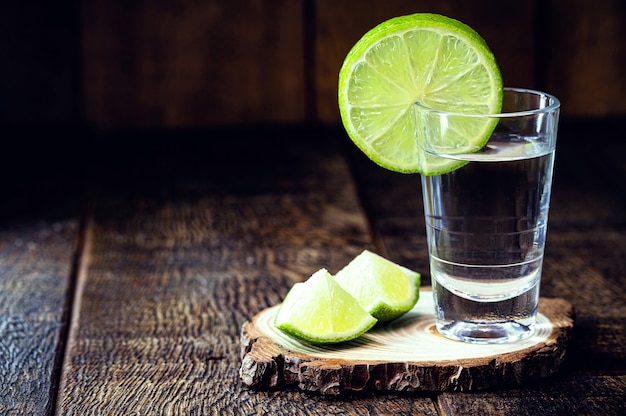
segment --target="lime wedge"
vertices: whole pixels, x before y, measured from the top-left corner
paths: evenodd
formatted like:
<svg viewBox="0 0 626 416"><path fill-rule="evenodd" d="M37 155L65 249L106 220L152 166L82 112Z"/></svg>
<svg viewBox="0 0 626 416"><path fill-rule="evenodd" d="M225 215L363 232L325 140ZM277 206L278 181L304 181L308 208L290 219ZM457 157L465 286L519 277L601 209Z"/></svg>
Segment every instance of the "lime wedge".
<svg viewBox="0 0 626 416"><path fill-rule="evenodd" d="M273 324L283 332L300 339L315 343L335 343L347 341L358 337L374 326L377 320L361 307L355 298L345 291L332 277L326 269L320 269L305 282L294 284L286 296L278 311Z"/></svg>
<svg viewBox="0 0 626 416"><path fill-rule="evenodd" d="M384 168L405 173L441 174L456 169L467 162L439 158L418 148L416 134L421 119L413 115L416 101L435 109L463 113L493 114L500 111L502 99L502 78L494 57L484 40L471 28L456 20L436 14L417 13L387 20L366 33L354 46L346 57L339 74L338 102L343 124L349 137L369 158ZM451 134L446 133L440 139L447 147L460 153L479 150L488 140L496 122L464 120L454 123Z"/></svg>
<svg viewBox="0 0 626 416"><path fill-rule="evenodd" d="M413 308L419 298L420 274L412 271L372 252L365 250L335 275L335 279L343 289L352 295L367 312L382 322L390 321L399 317Z"/></svg>

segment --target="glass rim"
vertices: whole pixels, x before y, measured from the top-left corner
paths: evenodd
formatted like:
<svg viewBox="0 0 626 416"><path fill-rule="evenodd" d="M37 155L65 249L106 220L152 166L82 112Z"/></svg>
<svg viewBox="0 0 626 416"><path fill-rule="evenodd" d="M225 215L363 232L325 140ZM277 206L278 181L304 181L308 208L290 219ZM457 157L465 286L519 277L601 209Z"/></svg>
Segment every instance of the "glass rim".
<svg viewBox="0 0 626 416"><path fill-rule="evenodd" d="M508 87L506 87L502 90L506 92L512 92L520 94L526 94L538 96L546 98L549 104L548 106L527 110L510 112L496 113L464 113L452 111L441 110L430 107L418 101L414 101L414 106L437 114L451 116L477 117L509 118L534 115L552 112L560 108L560 102L554 95L540 91L531 89Z"/></svg>

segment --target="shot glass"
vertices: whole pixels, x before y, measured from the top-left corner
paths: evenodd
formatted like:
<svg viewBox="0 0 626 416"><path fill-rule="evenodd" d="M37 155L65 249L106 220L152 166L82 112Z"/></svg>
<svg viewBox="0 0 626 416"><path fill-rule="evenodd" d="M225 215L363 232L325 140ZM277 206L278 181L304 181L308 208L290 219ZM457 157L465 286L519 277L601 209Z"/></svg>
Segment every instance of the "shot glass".
<svg viewBox="0 0 626 416"><path fill-rule="evenodd" d="M421 177L437 331L447 338L474 343L500 343L517 341L531 336L534 330L538 305L560 105L556 98L543 92L506 88L504 92L501 114L463 114L441 111L416 103L414 107L419 127L417 132L418 144L428 155L454 169L447 173ZM484 129L492 132L487 143L475 150L447 138L459 136L459 130Z"/></svg>

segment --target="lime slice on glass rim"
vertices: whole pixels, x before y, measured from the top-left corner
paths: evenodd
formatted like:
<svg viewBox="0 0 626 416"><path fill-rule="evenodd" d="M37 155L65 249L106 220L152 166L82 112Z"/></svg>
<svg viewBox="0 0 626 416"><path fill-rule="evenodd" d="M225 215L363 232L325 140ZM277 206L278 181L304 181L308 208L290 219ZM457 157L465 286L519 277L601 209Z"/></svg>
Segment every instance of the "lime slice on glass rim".
<svg viewBox="0 0 626 416"><path fill-rule="evenodd" d="M377 319L379 323L391 321L403 315L414 307L419 298L420 274L406 268L368 250L364 250L334 276L335 280L349 293L355 298L364 309Z"/></svg>
<svg viewBox="0 0 626 416"><path fill-rule="evenodd" d="M280 330L298 339L321 344L345 342L358 337L366 332L376 324L377 320L361 307L357 300L342 288L329 273L326 269L320 269L304 282L294 284L285 297L274 319L274 326Z"/></svg>
<svg viewBox="0 0 626 416"><path fill-rule="evenodd" d="M484 40L472 29L459 21L436 14L419 13L390 19L373 28L358 41L347 55L339 74L338 102L343 125L349 137L372 161L387 169L403 173L442 174L459 168L468 162L445 159L426 152L418 147L416 135L420 118L414 116L414 104L418 102L433 109L468 114L492 114L500 112L502 101L502 78L494 57ZM498 119L487 121L479 118L455 119L449 127L450 134L446 133L438 139L459 154L476 151L486 145Z"/></svg>

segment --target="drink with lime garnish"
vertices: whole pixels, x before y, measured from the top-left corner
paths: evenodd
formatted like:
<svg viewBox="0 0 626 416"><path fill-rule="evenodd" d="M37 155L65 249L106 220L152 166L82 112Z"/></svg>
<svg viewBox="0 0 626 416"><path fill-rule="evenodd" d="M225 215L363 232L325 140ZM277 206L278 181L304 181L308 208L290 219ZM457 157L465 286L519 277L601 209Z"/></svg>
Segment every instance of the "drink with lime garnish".
<svg viewBox="0 0 626 416"><path fill-rule="evenodd" d="M522 339L532 334L539 298L539 289L545 242L559 111L559 101L547 94L526 90L505 89L502 113L493 115L461 114L435 110L416 103L421 148L433 156L468 163L461 168L439 175L422 175L422 184L437 328L444 336L471 342L504 342ZM476 120L492 120L497 124L486 145L477 152L466 152L449 146L444 139L451 124L461 125Z"/></svg>
<svg viewBox="0 0 626 416"><path fill-rule="evenodd" d="M447 337L473 342L504 342L523 338L531 333L537 307L558 115L558 101L549 95L536 92L504 90L499 68L485 41L472 29L460 22L441 15L419 13L390 19L367 32L349 52L340 71L338 96L342 122L350 138L367 156L382 167L402 173L418 173L422 175L431 271L438 330Z"/></svg>

